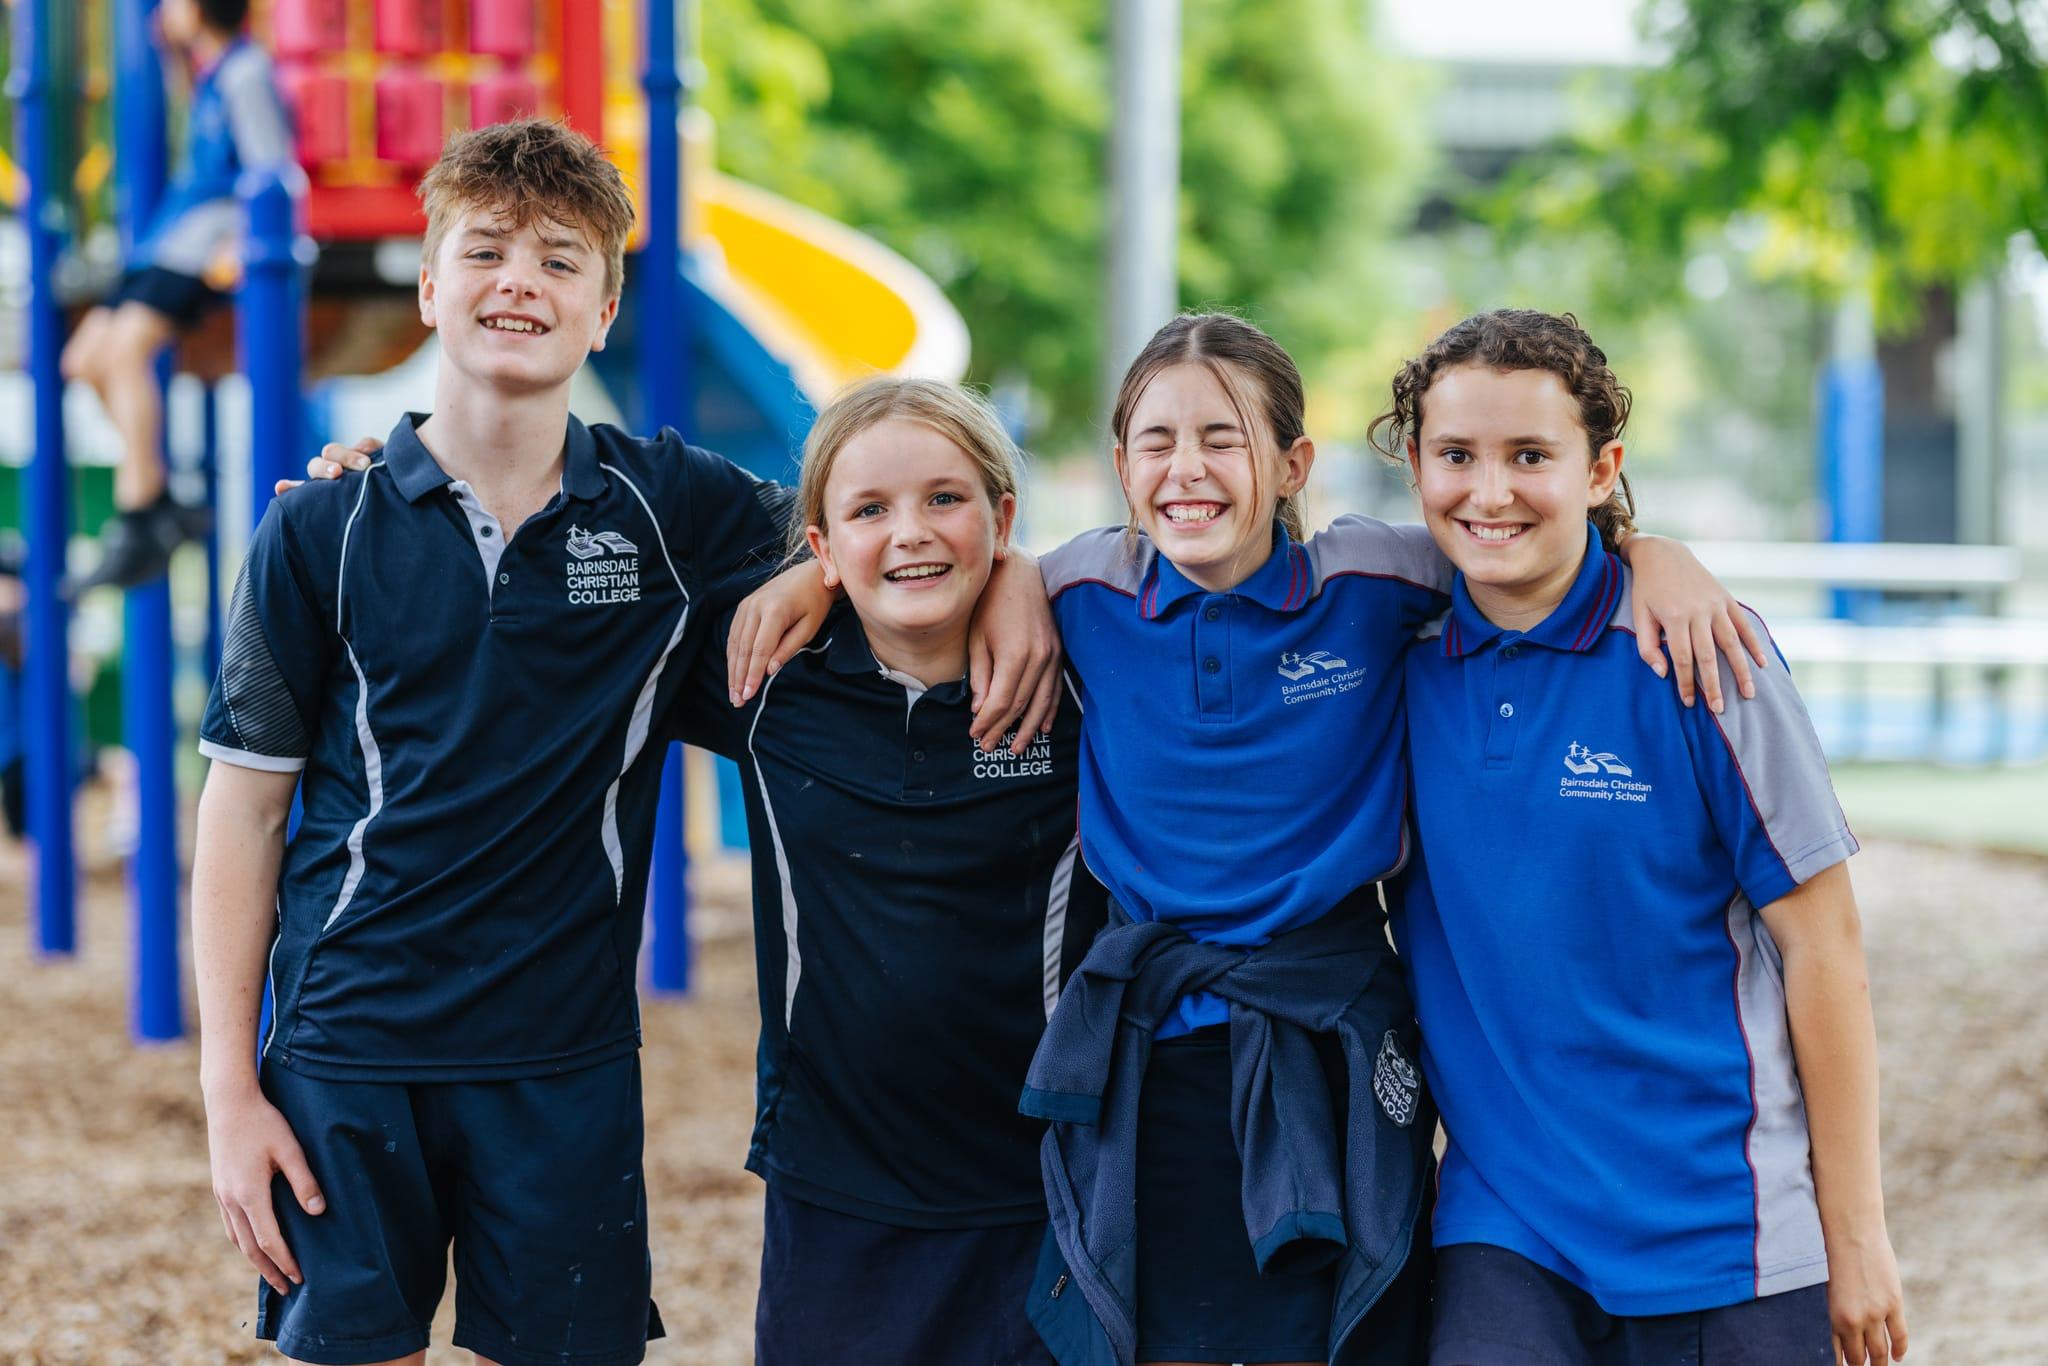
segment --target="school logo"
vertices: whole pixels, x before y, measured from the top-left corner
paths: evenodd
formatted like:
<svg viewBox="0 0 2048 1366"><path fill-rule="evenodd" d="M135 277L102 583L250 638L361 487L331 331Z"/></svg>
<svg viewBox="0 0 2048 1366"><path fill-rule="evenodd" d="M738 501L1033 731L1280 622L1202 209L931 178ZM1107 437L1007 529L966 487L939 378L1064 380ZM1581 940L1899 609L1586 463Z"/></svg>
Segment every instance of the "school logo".
<svg viewBox="0 0 2048 1366"><path fill-rule="evenodd" d="M1280 675L1290 680L1299 680L1314 674L1317 670L1334 671L1341 670L1349 667L1346 660L1332 656L1328 652L1319 650L1307 653L1285 652L1281 655L1278 670Z"/></svg>
<svg viewBox="0 0 2048 1366"><path fill-rule="evenodd" d="M1407 1127L1414 1122L1419 1104L1421 1085L1416 1067L1403 1057L1398 1044L1396 1030L1387 1030L1375 1062L1372 1085L1377 1101L1389 1119L1399 1126Z"/></svg>
<svg viewBox="0 0 2048 1366"><path fill-rule="evenodd" d="M565 564L568 601L578 605L593 605L637 601L641 594L637 545L616 531L589 532L572 524L564 545L572 559Z"/></svg>
<svg viewBox="0 0 2048 1366"><path fill-rule="evenodd" d="M1568 748L1564 763L1565 767L1574 774L1586 775L1601 771L1622 776L1632 776L1632 769L1622 762L1611 752L1596 753L1574 740Z"/></svg>
<svg viewBox="0 0 2048 1366"><path fill-rule="evenodd" d="M1323 649L1302 652L1290 651L1281 653L1277 671L1283 681L1281 691L1283 703L1289 705L1351 691L1361 683L1367 671L1364 667L1352 668L1346 660Z"/></svg>
<svg viewBox="0 0 2048 1366"><path fill-rule="evenodd" d="M1035 737L1023 755L1016 755L1009 752L1017 733L1013 730L1003 736L993 751L986 751L971 738L973 776L978 779L1005 779L1048 775L1053 772L1052 744L1050 734L1042 733Z"/></svg>
<svg viewBox="0 0 2048 1366"><path fill-rule="evenodd" d="M1568 774L1560 780L1559 793L1560 797L1640 804L1647 803L1654 787L1635 778L1633 769L1613 752L1593 750L1575 740L1569 745L1562 763Z"/></svg>
<svg viewBox="0 0 2048 1366"><path fill-rule="evenodd" d="M638 547L622 535L614 531L591 533L572 525L569 531L566 544L567 551L579 561L587 561L607 554L618 556L639 554Z"/></svg>

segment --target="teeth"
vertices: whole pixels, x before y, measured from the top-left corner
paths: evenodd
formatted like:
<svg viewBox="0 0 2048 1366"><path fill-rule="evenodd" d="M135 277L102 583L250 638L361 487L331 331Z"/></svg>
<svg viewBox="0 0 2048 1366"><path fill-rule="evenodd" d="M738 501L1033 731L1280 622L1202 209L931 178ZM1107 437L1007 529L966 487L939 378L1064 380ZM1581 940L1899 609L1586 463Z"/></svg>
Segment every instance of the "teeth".
<svg viewBox="0 0 2048 1366"><path fill-rule="evenodd" d="M890 571L885 576L893 581L935 577L947 571L948 566L940 565L921 565Z"/></svg>
<svg viewBox="0 0 2048 1366"><path fill-rule="evenodd" d="M536 333L546 330L539 325L526 320L504 318L506 319L486 319L483 325L490 329L526 333Z"/></svg>
<svg viewBox="0 0 2048 1366"><path fill-rule="evenodd" d="M1468 529L1481 541L1504 542L1513 538L1521 533L1524 527L1488 527L1467 523Z"/></svg>
<svg viewBox="0 0 2048 1366"><path fill-rule="evenodd" d="M1180 523L1203 523L1212 521L1220 515L1222 509L1216 505L1171 505L1165 511L1169 520Z"/></svg>

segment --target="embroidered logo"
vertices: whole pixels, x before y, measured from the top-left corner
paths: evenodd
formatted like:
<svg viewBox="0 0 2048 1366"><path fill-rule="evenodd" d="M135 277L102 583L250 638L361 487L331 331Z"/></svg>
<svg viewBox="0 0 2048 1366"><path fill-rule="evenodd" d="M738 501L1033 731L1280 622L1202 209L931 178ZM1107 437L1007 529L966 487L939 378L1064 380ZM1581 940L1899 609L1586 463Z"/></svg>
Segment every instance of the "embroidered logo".
<svg viewBox="0 0 2048 1366"><path fill-rule="evenodd" d="M1004 735L994 751L984 751L978 742L970 740L972 748L972 773L976 779L1004 779L1048 775L1054 772L1051 735L1043 733L1035 737L1022 756L1009 752L1017 733L1013 730Z"/></svg>
<svg viewBox="0 0 2048 1366"><path fill-rule="evenodd" d="M1575 740L1568 747L1563 762L1568 775L1560 779L1559 795L1563 797L1642 804L1647 802L1653 789L1652 785L1635 779L1633 769L1613 752L1592 750Z"/></svg>
<svg viewBox="0 0 2048 1366"><path fill-rule="evenodd" d="M637 545L616 531L588 532L572 524L566 540L566 549L573 558L566 563L566 581L569 603L589 605L637 601L641 594Z"/></svg>
<svg viewBox="0 0 2048 1366"><path fill-rule="evenodd" d="M1413 1123L1418 1109L1421 1087L1419 1075L1415 1066L1403 1057L1398 1044L1396 1030L1387 1030L1375 1062L1372 1085L1378 1102L1389 1119L1399 1126L1408 1127Z"/></svg>
<svg viewBox="0 0 2048 1366"><path fill-rule="evenodd" d="M1290 651L1281 653L1277 671L1285 681L1281 686L1282 701L1287 705L1348 692L1360 685L1367 671L1364 667L1352 668L1346 660L1323 649L1303 652Z"/></svg>
<svg viewBox="0 0 2048 1366"><path fill-rule="evenodd" d="M621 556L638 554L638 546L616 531L587 532L572 524L565 544L568 552L579 561L587 561L607 554Z"/></svg>

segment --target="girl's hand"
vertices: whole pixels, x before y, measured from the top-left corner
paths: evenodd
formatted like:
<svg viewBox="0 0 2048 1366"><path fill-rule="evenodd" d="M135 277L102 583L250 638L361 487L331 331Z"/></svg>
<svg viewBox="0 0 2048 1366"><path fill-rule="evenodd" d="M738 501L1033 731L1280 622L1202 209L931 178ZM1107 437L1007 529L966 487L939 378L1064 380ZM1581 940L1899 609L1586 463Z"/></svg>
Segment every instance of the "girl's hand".
<svg viewBox="0 0 2048 1366"><path fill-rule="evenodd" d="M1835 1348L1847 1366L1882 1366L1889 1360L1901 1360L1907 1353L1907 1329L1900 1278L1893 1250L1886 1234L1881 1228L1872 1239L1849 1239L1844 1247L1830 1240L1828 1299Z"/></svg>
<svg viewBox="0 0 2048 1366"><path fill-rule="evenodd" d="M338 479L345 470L365 471L370 468L375 454L382 449L384 443L375 437L365 437L348 446L337 443L327 443L316 457L309 461L307 467L307 479ZM280 495L300 485L305 480L278 480L274 486L274 495Z"/></svg>
<svg viewBox="0 0 2048 1366"><path fill-rule="evenodd" d="M1739 604L1683 544L1661 537L1639 534L1628 537L1622 552L1634 572L1633 613L1638 653L1660 678L1668 676L1664 652L1668 648L1681 700L1688 708L1695 703L1695 679L1713 713L1725 710L1718 657L1725 655L1738 690L1744 698L1755 697L1749 658L1760 668L1769 667L1768 645L1747 612L1738 610Z"/></svg>
<svg viewBox="0 0 2048 1366"><path fill-rule="evenodd" d="M748 596L737 608L727 650L729 701L737 708L753 697L765 679L776 672L817 634L838 595L824 584L822 567L813 559L790 567Z"/></svg>
<svg viewBox="0 0 2048 1366"><path fill-rule="evenodd" d="M1061 646L1036 558L1012 546L997 561L970 623L969 679L975 719L970 731L977 745L991 753L1014 728L1010 753L1022 756L1036 737L1048 731L1059 709Z"/></svg>

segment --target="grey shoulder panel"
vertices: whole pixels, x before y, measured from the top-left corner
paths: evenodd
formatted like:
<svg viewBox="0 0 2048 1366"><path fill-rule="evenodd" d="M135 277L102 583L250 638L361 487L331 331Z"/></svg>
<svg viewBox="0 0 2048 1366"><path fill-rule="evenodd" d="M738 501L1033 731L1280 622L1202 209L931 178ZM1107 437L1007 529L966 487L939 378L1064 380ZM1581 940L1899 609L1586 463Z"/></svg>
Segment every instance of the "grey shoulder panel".
<svg viewBox="0 0 2048 1366"><path fill-rule="evenodd" d="M229 725L244 751L263 756L302 758L310 752L310 738L295 701L270 648L250 586L246 561L235 588L228 627L223 641L218 690Z"/></svg>
<svg viewBox="0 0 2048 1366"><path fill-rule="evenodd" d="M1716 720L1771 842L1781 854L1792 877L1802 882L1854 850L1854 842L1834 793L1825 757L1808 713L1781 658L1765 669L1751 669L1757 695L1752 700L1739 697L1728 660L1718 659L1723 694L1729 701ZM1760 617L1743 607L1759 630L1769 635Z"/></svg>
<svg viewBox="0 0 2048 1366"><path fill-rule="evenodd" d="M270 62L259 50L245 45L231 55L217 77L237 154L244 167L279 165L294 159L294 141L289 118L279 94Z"/></svg>
<svg viewBox="0 0 2048 1366"><path fill-rule="evenodd" d="M1149 542L1140 537L1133 548L1126 529L1118 527L1105 527L1081 533L1045 556L1039 563L1049 597L1082 582L1096 582L1134 596L1143 582L1153 551Z"/></svg>
<svg viewBox="0 0 2048 1366"><path fill-rule="evenodd" d="M1414 523L1390 524L1359 514L1340 516L1305 542L1314 571L1315 586L1318 590L1327 579L1341 574L1359 574L1398 579L1435 592L1449 594L1455 572L1424 527Z"/></svg>

